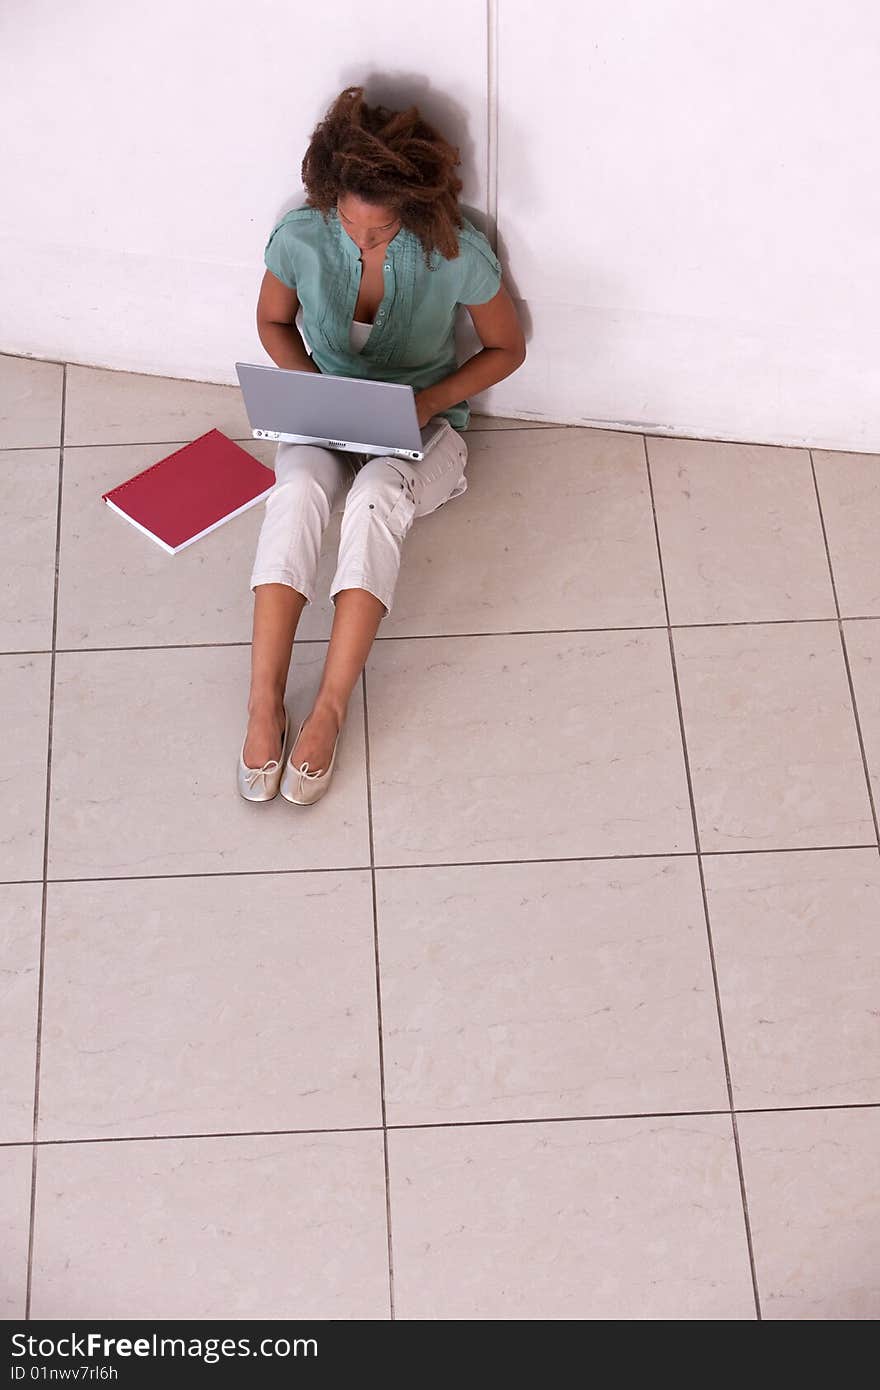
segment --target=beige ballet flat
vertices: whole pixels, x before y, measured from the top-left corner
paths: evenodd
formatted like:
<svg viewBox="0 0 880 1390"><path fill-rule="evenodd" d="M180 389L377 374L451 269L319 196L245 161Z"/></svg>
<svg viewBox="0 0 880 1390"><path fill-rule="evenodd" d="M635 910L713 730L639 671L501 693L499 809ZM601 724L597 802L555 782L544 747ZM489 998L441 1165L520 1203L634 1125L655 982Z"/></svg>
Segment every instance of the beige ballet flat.
<svg viewBox="0 0 880 1390"><path fill-rule="evenodd" d="M286 704L284 709L285 719L280 758L267 761L261 768L250 768L244 762L244 741L240 752L238 768L238 792L247 800L257 802L267 801L274 798L278 793L284 762L284 756L290 723Z"/></svg>
<svg viewBox="0 0 880 1390"><path fill-rule="evenodd" d="M280 795L294 804L303 805L313 804L325 794L333 772L341 729L337 733L330 762L326 770L313 772L308 771L308 762L303 762L299 768L294 767L290 758L287 759L280 785ZM304 718L293 742L292 749L296 746L306 720Z"/></svg>

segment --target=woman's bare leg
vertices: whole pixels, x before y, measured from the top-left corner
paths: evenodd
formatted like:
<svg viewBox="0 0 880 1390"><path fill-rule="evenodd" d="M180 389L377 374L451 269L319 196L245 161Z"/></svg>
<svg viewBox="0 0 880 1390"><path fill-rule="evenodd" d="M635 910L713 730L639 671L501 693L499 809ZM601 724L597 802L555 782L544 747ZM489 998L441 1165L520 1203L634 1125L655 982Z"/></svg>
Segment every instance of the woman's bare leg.
<svg viewBox="0 0 880 1390"><path fill-rule="evenodd" d="M279 582L255 585L250 691L248 701L249 718L244 749L244 762L247 767L260 767L270 759L279 757L284 726L283 701L296 629L307 600L303 594L288 585Z"/></svg>
<svg viewBox="0 0 880 1390"><path fill-rule="evenodd" d="M369 591L359 588L339 590L336 596L333 624L321 682L312 709L290 759L296 767L308 761L310 771L325 770L329 763L337 733L344 722L350 697L363 668L385 611L385 605Z"/></svg>

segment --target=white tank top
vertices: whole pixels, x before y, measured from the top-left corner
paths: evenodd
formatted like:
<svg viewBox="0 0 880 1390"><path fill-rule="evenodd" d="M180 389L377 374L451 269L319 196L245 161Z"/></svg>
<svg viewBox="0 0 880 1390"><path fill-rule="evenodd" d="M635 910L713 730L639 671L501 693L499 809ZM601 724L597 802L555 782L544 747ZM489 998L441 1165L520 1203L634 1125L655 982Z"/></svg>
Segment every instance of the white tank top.
<svg viewBox="0 0 880 1390"><path fill-rule="evenodd" d="M373 324L365 323L361 321L353 320L351 324L350 335L350 351L355 354L360 353L372 330Z"/></svg>

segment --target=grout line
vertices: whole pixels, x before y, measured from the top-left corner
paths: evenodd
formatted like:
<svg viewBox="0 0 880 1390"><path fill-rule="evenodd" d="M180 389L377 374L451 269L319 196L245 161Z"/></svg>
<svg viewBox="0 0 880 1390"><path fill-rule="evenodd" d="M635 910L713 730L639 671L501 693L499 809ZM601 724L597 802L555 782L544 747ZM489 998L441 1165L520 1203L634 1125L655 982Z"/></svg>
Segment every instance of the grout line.
<svg viewBox="0 0 880 1390"><path fill-rule="evenodd" d="M787 443L764 439L753 440L707 435L689 435L670 431L654 432L639 425L608 420L584 421L580 423L491 415L476 410L470 418L511 421L515 423L499 425L470 424L460 432L467 438L470 434L483 433L499 434L522 431L573 430L584 432L627 435L652 439L664 439L698 444L711 443L806 452L812 449L860 458L875 458L879 451L868 449L850 449L840 446L827 446L807 443ZM109 448L172 447L193 441L178 439L146 439L66 443L67 450ZM0 445L0 453L55 449L55 444L42 445ZM243 436L227 436L235 443L249 446L260 442L251 433ZM155 377L154 379L190 384L186 378ZM225 387L227 383L195 383ZM230 390L238 389L229 385Z"/></svg>
<svg viewBox="0 0 880 1390"><path fill-rule="evenodd" d="M194 871L171 874L132 874L73 877L52 877L48 882L58 884L146 882L185 879L208 879L218 877L244 877L276 875L351 873L373 870L377 872L457 868L498 867L552 863L592 863L683 858L697 858L697 850L669 850L627 854L567 856L479 861L433 861L421 864L346 865L284 869L207 871ZM857 844L837 844L813 846L792 846L761 849L701 850L702 858L736 855L820 853L843 851L873 850L877 847L873 841ZM41 883L37 879L0 880L0 886L14 886Z"/></svg>
<svg viewBox="0 0 880 1390"><path fill-rule="evenodd" d="M643 437L643 446L655 533L657 556L667 621L667 634L680 730L681 744L685 768L703 905L707 944L714 988L719 1031L728 1097L730 1120L739 1179L744 1224L757 1321L762 1317L742 1156L734 1104L734 1098L715 953L701 851L698 819L696 810L679 682L676 665L673 632L669 619L669 609L659 529L654 496L647 441Z"/></svg>
<svg viewBox="0 0 880 1390"><path fill-rule="evenodd" d="M41 911L34 1077L33 1127L32 1135L33 1151L29 1213L28 1252L24 1319L30 1321L37 1176L39 1102L43 999L45 968L46 923L48 887L48 860L53 732L60 549L64 453L64 433L67 386L67 366L63 365L56 512L52 635L49 686L46 785L44 812L44 832Z"/></svg>
<svg viewBox="0 0 880 1390"><path fill-rule="evenodd" d="M880 828L878 828L878 818L859 715L856 696L843 624L827 534L814 462L811 449L810 460L816 499L836 611L838 631L847 678L853 715L866 784L869 804L873 821L878 850L880 850Z"/></svg>
<svg viewBox="0 0 880 1390"><path fill-rule="evenodd" d="M587 429L587 427L553 422L523 420L511 425L493 426L470 425L459 432L466 438L475 433L502 434L525 431ZM68 452L88 449L113 448L119 449L179 447L193 441L187 439L161 440L148 439L128 441L97 441L77 444L69 443L65 445ZM59 446L52 445L0 445L0 453L53 451ZM229 435L230 442L249 446L263 442L251 435L239 436ZM486 416L490 419L513 419L516 417L500 417ZM482 412L474 412L478 417Z"/></svg>
<svg viewBox="0 0 880 1390"><path fill-rule="evenodd" d="M111 1135L39 1140L34 1146L30 1140L0 1141L0 1149L59 1147L79 1145L146 1143L186 1140L200 1141L206 1139L299 1136L334 1134L365 1134L473 1128L595 1123L629 1120L727 1118L731 1113L727 1107L722 1109L670 1110L647 1112L613 1112L449 1121L426 1121L378 1125L345 1125L266 1130L185 1132L141 1135ZM880 1101L735 1108L735 1116L825 1113L844 1111L880 1111Z"/></svg>
<svg viewBox="0 0 880 1390"><path fill-rule="evenodd" d="M668 631L683 631L706 628L745 628L756 626L838 623L842 620L837 616L788 619L762 619L707 623L643 624L604 627L515 629L484 632L418 633L384 637L377 636L376 641L392 642L433 641L521 636L537 636ZM251 642L243 640L220 642L163 643L119 646L54 648L56 652L74 655L147 651L199 650L247 648ZM51 648L0 650L0 655L20 656L49 654ZM845 621L880 621L880 614L851 614ZM297 639L298 645L326 645L329 636Z"/></svg>
<svg viewBox="0 0 880 1390"><path fill-rule="evenodd" d="M377 1008L378 1050L384 1163L386 1209L386 1233L388 1257L390 1320L395 1320L392 1225L385 1083L384 1048L378 927L378 917L372 810L370 753L366 672L365 667L361 674L364 714L364 734L368 833L369 839L376 996Z"/></svg>

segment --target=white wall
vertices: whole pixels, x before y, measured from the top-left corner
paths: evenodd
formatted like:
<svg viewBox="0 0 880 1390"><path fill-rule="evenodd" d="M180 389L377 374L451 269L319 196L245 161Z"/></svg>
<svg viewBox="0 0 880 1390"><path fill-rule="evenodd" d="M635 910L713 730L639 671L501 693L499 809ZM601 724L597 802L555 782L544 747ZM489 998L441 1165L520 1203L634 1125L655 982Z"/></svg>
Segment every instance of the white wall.
<svg viewBox="0 0 880 1390"><path fill-rule="evenodd" d="M157 0L136 9L106 0L15 0L0 13L0 98L5 136L0 159L5 197L0 238L0 351L235 384L234 360L268 361L253 324L265 242L275 220L304 199L299 170L310 131L341 87L357 83L392 108L414 102L462 149L465 211L494 241L526 327L530 353L521 370L472 402L489 413L707 437L880 451L880 9L868 0L763 0L506 0L322 0L321 5L269 0ZM479 346L465 315L458 341L465 356Z"/></svg>

